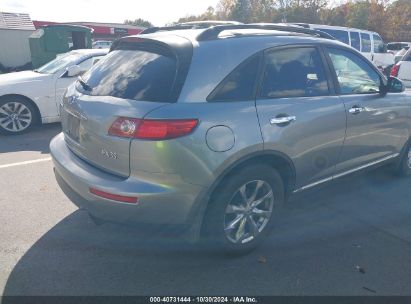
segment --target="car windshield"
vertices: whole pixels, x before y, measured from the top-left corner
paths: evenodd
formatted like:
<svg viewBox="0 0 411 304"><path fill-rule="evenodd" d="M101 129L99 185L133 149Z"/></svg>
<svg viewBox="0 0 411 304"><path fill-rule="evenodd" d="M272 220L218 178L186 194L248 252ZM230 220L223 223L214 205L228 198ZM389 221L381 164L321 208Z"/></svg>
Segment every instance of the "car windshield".
<svg viewBox="0 0 411 304"><path fill-rule="evenodd" d="M53 74L60 70L64 69L72 65L75 65L82 61L85 57L84 54L74 53L68 53L68 54L60 56L39 68L35 70L36 72L44 74Z"/></svg>

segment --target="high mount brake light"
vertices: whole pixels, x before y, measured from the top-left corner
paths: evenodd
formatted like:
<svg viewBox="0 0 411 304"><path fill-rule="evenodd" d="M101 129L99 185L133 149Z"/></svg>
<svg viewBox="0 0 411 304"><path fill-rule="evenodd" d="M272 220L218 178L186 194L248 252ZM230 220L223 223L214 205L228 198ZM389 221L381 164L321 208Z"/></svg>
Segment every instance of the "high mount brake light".
<svg viewBox="0 0 411 304"><path fill-rule="evenodd" d="M166 140L181 137L190 134L195 129L198 124L198 119L167 119L163 120L151 119L139 119L135 118L119 117L113 123L109 129L108 133L109 135L127 138L131 138L153 140Z"/></svg>

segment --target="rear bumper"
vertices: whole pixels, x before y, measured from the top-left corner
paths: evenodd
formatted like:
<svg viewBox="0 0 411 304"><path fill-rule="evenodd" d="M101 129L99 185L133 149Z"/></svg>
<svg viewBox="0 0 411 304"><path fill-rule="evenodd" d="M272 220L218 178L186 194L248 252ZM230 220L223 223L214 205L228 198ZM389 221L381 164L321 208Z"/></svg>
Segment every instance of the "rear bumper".
<svg viewBox="0 0 411 304"><path fill-rule="evenodd" d="M115 176L102 171L84 161L75 155L66 145L62 132L54 138L49 145L54 164L54 169L57 181L66 195L77 206L86 210L95 217L112 222L125 223L174 224L191 224L200 209L200 204L197 198L204 192L204 188L183 182L178 176L163 174L154 174L142 173L142 176L132 176L125 178ZM89 192L90 187L106 192L125 196L138 197L138 204L127 204L99 197Z"/></svg>

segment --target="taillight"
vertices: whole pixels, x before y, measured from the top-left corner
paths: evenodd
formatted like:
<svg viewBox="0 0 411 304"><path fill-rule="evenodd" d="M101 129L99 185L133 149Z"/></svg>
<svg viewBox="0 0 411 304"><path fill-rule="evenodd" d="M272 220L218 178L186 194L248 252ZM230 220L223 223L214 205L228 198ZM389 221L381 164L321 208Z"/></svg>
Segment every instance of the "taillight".
<svg viewBox="0 0 411 304"><path fill-rule="evenodd" d="M141 119L123 117L119 117L112 124L108 132L109 135L121 137L152 140L164 140L176 138L190 134L195 129L198 124L198 119L161 120Z"/></svg>
<svg viewBox="0 0 411 304"><path fill-rule="evenodd" d="M398 64L395 64L391 70L391 71L390 75L393 77L398 77L400 66L400 64L396 63Z"/></svg>

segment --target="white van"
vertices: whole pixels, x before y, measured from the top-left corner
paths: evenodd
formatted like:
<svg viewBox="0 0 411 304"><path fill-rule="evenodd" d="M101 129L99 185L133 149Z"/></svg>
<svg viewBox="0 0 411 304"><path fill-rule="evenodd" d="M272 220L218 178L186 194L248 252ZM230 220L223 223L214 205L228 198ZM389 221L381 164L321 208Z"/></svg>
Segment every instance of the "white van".
<svg viewBox="0 0 411 304"><path fill-rule="evenodd" d="M373 62L375 65L384 69L390 68L395 62L394 55L388 52L383 40L379 34L375 32L367 31L353 28L333 26L313 24L296 23L296 25L325 32L329 34L338 40L351 46L361 52L366 57Z"/></svg>

